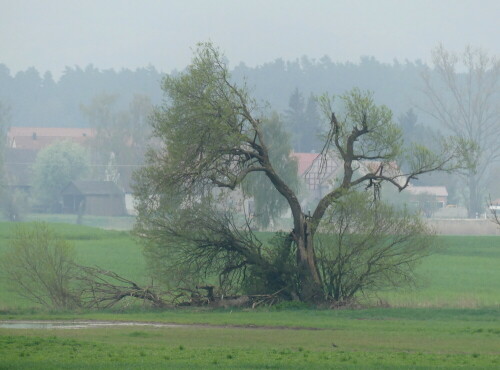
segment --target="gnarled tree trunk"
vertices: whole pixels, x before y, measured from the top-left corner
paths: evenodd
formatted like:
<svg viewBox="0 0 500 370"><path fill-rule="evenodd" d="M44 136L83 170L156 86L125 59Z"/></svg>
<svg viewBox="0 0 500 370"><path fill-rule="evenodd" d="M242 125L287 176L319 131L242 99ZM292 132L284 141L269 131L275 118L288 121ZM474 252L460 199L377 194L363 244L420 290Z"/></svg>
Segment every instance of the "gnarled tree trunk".
<svg viewBox="0 0 500 370"><path fill-rule="evenodd" d="M310 226L311 220L301 212L299 218L298 216L294 223L296 226L292 232L292 236L296 244L296 252L299 281L300 281L300 298L302 301L315 302L322 300L324 298L321 279L317 265L314 247L314 233Z"/></svg>

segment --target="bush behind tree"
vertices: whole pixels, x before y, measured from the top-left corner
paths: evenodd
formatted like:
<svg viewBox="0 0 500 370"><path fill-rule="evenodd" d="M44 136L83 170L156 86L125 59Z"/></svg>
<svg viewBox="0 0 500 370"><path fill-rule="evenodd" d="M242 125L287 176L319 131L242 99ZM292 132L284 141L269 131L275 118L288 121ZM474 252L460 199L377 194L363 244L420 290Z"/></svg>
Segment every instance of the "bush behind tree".
<svg viewBox="0 0 500 370"><path fill-rule="evenodd" d="M366 293L415 283L415 268L422 258L433 252L435 244L434 231L416 213L374 200L369 193L352 192L331 206L322 222L317 239L317 251L318 263L324 283L325 295L334 301L347 304L354 299L358 293Z"/></svg>
<svg viewBox="0 0 500 370"><path fill-rule="evenodd" d="M37 205L48 211L57 211L59 207L60 192L72 181L81 178L85 175L88 169L88 158L85 148L78 144L67 141L59 141L41 150L38 154L35 162L33 166L34 174L34 200Z"/></svg>
<svg viewBox="0 0 500 370"><path fill-rule="evenodd" d="M153 286L142 287L134 282L111 271L95 267L84 266L76 263L73 245L56 234L48 224L39 222L16 225L12 239L7 251L0 262L2 277L9 281L10 288L21 296L48 309L62 310L81 308L110 308L128 298L142 299L144 303L148 302L156 307L165 307L166 303Z"/></svg>
<svg viewBox="0 0 500 370"><path fill-rule="evenodd" d="M74 259L75 255L72 245L55 234L51 228L45 223L35 223L31 224L20 224L15 227L10 247L2 259L1 263L3 274L15 291L27 299L48 308L57 309L67 309L79 306L79 298L75 293L72 287L75 271Z"/></svg>

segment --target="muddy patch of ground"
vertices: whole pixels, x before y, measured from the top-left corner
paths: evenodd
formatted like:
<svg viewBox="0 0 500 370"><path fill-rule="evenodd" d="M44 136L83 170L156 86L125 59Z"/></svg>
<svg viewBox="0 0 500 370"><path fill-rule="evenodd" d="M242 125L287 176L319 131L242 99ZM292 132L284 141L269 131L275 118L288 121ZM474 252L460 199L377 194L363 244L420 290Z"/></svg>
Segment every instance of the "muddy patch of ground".
<svg viewBox="0 0 500 370"><path fill-rule="evenodd" d="M41 321L32 321L10 320L8 321L0 321L0 328L15 329L79 329L108 327L136 327L140 326L144 327L167 328L226 328L249 329L302 330L323 330L319 328L303 327L271 326L243 325L221 325L199 324L180 324L172 323L150 322L126 321L94 321L90 320L84 321L72 321L68 320L52 321L47 320Z"/></svg>

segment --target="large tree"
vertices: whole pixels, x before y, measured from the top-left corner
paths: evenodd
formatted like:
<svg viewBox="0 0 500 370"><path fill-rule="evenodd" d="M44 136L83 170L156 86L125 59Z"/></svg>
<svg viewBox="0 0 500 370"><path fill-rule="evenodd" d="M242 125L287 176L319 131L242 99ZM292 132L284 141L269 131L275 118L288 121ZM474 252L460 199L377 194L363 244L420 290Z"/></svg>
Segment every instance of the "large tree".
<svg viewBox="0 0 500 370"><path fill-rule="evenodd" d="M486 204L485 191L485 182L491 174L491 170L500 159L500 97L500 60L493 56L489 56L485 51L468 47L460 54L449 52L441 45L432 52L433 70L427 69L423 74L423 91L428 103L422 108L455 135L463 137L475 143L478 149L472 159L475 165L462 172L462 177L468 189L466 200L469 217L476 217L478 213L482 213Z"/></svg>
<svg viewBox="0 0 500 370"><path fill-rule="evenodd" d="M312 213L305 211L296 192L277 169L279 164L270 155L271 142L266 134L267 113L249 94L245 86L241 87L232 82L222 54L210 43L199 45L191 64L183 74L165 77L163 86L166 96L164 105L157 110L152 121L153 134L162 145L149 152L147 160L148 166L137 174L138 218L136 230L150 245L164 246L153 250L157 253L165 253L170 267L185 277L203 270L225 276L229 274L258 274L269 284L284 282L294 285L291 296L295 294L304 301L324 300L325 290L316 256L315 237L321 221L332 204L353 190L361 187L378 189L383 182L402 190L418 175L435 170L448 170L454 167L453 159L466 147L451 140L443 145L440 153L436 154L416 144L403 153L400 128L392 120L392 115L388 107L375 105L371 94L354 89L335 101L326 95L319 101L328 120L329 128L322 154L323 166L327 168L329 157L340 162L343 170L338 182L320 201ZM237 189L253 173L260 173L286 201L293 220L293 228L289 233L282 235L274 250L266 249L250 235L242 233L235 218L227 214L220 196ZM407 173L401 173L395 168L408 168ZM332 107L339 107L336 115ZM161 261L158 254L153 260ZM361 172L362 167L371 169Z"/></svg>

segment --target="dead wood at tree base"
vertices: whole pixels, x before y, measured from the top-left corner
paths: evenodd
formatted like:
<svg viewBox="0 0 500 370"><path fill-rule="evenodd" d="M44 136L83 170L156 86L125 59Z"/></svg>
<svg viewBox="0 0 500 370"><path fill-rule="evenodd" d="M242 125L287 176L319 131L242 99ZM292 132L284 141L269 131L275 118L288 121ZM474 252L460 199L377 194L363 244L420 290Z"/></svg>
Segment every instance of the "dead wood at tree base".
<svg viewBox="0 0 500 370"><path fill-rule="evenodd" d="M148 303L157 308L194 307L233 308L249 307L254 308L263 305L272 305L280 301L279 291L272 294L260 295L217 296L214 294L215 286L210 285L198 286L184 294L173 299L169 292L159 292L153 285L144 287L113 272L96 267L92 267L77 265L78 274L75 278L80 284L80 293L81 307L93 309L107 309L113 307L127 298L134 298ZM174 304L170 301L177 300L182 297L186 299ZM205 290L207 294L201 294L199 290Z"/></svg>
<svg viewBox="0 0 500 370"><path fill-rule="evenodd" d="M144 287L113 272L96 267L92 267L76 265L79 272L75 279L80 282L80 307L91 309L110 309L127 298L134 298L149 304L153 307L163 309L169 308L184 307L231 308L254 308L266 306L273 306L284 301L282 295L284 288L271 294L251 295L218 295L214 293L216 287L212 285L197 286L191 290L186 290L183 294L175 296L172 292L161 292L153 285ZM352 302L322 302L318 303L320 307L337 308L344 308L351 307ZM205 295L199 292L206 291ZM185 299L179 302L179 298Z"/></svg>
<svg viewBox="0 0 500 370"><path fill-rule="evenodd" d="M139 299L148 302L157 308L162 308L173 307L167 303L155 289L154 286L141 287L136 283L113 272L95 267L78 266L80 273L76 278L82 285L81 296L82 306L88 308L99 308L104 309L112 307L124 299L130 297Z"/></svg>
<svg viewBox="0 0 500 370"><path fill-rule="evenodd" d="M198 286L195 288L200 289L207 290L207 295L203 296L198 294L192 294L190 300L179 303L178 306L183 307L190 306L195 307L199 307L203 306L217 308L241 308L246 307L251 308L255 308L259 306L271 306L283 300L280 296L283 289L271 294L255 295L238 295L226 296L222 295L218 296L214 295L215 286Z"/></svg>

